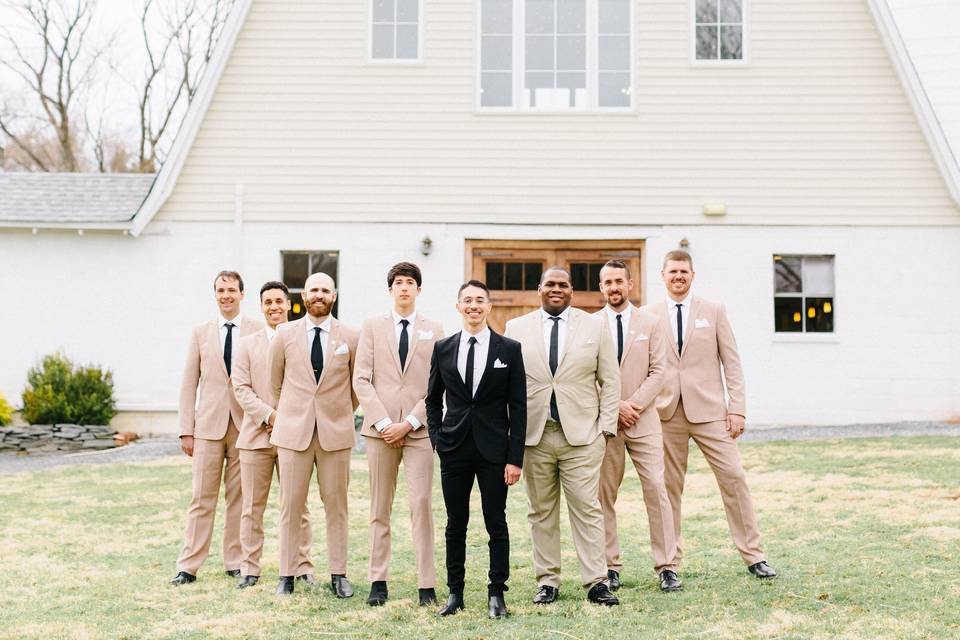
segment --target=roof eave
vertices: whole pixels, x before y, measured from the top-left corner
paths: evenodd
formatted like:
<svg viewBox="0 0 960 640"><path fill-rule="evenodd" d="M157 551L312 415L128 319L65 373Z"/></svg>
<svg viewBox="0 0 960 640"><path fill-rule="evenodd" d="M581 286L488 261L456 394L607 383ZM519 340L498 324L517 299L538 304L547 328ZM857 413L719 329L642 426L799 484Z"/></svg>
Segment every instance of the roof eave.
<svg viewBox="0 0 960 640"><path fill-rule="evenodd" d="M112 231L130 233L132 228L131 221L113 222L90 222L68 221L55 222L47 221L16 221L0 220L0 228L52 229L78 231Z"/></svg>

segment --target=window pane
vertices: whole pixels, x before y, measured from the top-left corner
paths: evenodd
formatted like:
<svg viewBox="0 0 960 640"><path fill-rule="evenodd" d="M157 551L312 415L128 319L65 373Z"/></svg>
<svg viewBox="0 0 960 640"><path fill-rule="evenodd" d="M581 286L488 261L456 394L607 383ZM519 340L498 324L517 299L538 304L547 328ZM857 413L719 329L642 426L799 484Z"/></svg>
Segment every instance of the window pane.
<svg viewBox="0 0 960 640"><path fill-rule="evenodd" d="M696 5L696 23L716 23L718 14L717 11L717 0L697 0Z"/></svg>
<svg viewBox="0 0 960 640"><path fill-rule="evenodd" d="M481 59L482 69L487 70L510 70L512 66L512 38L509 36L484 36L481 40Z"/></svg>
<svg viewBox="0 0 960 640"><path fill-rule="evenodd" d="M803 328L803 308L802 299L798 297L774 297L775 327L775 332L802 332Z"/></svg>
<svg viewBox="0 0 960 640"><path fill-rule="evenodd" d="M505 282L504 289L514 291L522 290L523 286L523 263L507 263L505 266Z"/></svg>
<svg viewBox="0 0 960 640"><path fill-rule="evenodd" d="M551 36L526 36L526 68L529 70L554 70L554 38Z"/></svg>
<svg viewBox="0 0 960 640"><path fill-rule="evenodd" d="M628 107L631 105L630 74L621 72L613 73L603 72L598 75L598 103L600 107Z"/></svg>
<svg viewBox="0 0 960 640"><path fill-rule="evenodd" d="M395 4L396 0L373 0L373 22L393 22L395 19Z"/></svg>
<svg viewBox="0 0 960 640"><path fill-rule="evenodd" d="M391 23L387 25L373 25L372 34L372 58L385 58L389 59L394 57L394 27Z"/></svg>
<svg viewBox="0 0 960 640"><path fill-rule="evenodd" d="M511 74L508 70L507 72L483 72L481 75L481 106L490 107L508 107L512 105L512 78Z"/></svg>
<svg viewBox="0 0 960 640"><path fill-rule="evenodd" d="M585 70L586 66L586 38L581 36L559 36L557 39L557 70Z"/></svg>
<svg viewBox="0 0 960 640"><path fill-rule="evenodd" d="M742 23L742 17L741 0L720 0L720 21L726 23Z"/></svg>
<svg viewBox="0 0 960 640"><path fill-rule="evenodd" d="M698 26L696 29L696 56L698 60L704 60L717 59L718 56L717 27L708 27Z"/></svg>
<svg viewBox="0 0 960 640"><path fill-rule="evenodd" d="M397 0L397 22L418 22L419 0Z"/></svg>
<svg viewBox="0 0 960 640"><path fill-rule="evenodd" d="M486 275L486 285L492 290L503 290L503 263L497 262L488 262L485 267Z"/></svg>
<svg viewBox="0 0 960 640"><path fill-rule="evenodd" d="M721 40L721 59L742 59L742 26L720 26Z"/></svg>
<svg viewBox="0 0 960 640"><path fill-rule="evenodd" d="M529 72L525 74L525 88L530 89L535 89L554 88L555 76L553 72Z"/></svg>
<svg viewBox="0 0 960 640"><path fill-rule="evenodd" d="M397 25L397 46L396 57L399 59L416 59L418 56L418 25Z"/></svg>
<svg viewBox="0 0 960 640"><path fill-rule="evenodd" d="M585 0L559 0L558 13L558 20L557 33L585 33L586 29L585 14Z"/></svg>
<svg viewBox="0 0 960 640"><path fill-rule="evenodd" d="M601 36L599 39L599 70L612 70L621 71L630 69L630 40L629 36Z"/></svg>
<svg viewBox="0 0 960 640"><path fill-rule="evenodd" d="M482 33L510 33L512 30L512 0L483 0L481 9Z"/></svg>
<svg viewBox="0 0 960 640"><path fill-rule="evenodd" d="M283 269L282 280L290 288L302 288L309 274L309 254L303 253L284 252L282 255Z"/></svg>
<svg viewBox="0 0 960 640"><path fill-rule="evenodd" d="M775 277L775 293L800 293L802 290L801 267L801 257L783 257L777 256L774 259Z"/></svg>
<svg viewBox="0 0 960 640"><path fill-rule="evenodd" d="M834 296L834 274L832 257L803 257L803 294L814 296Z"/></svg>
<svg viewBox="0 0 960 640"><path fill-rule="evenodd" d="M524 266L524 290L529 291L537 291L542 271L542 267L540 263L526 263Z"/></svg>
<svg viewBox="0 0 960 640"><path fill-rule="evenodd" d="M526 33L554 33L554 10L555 12L554 0L526 0L525 5Z"/></svg>
<svg viewBox="0 0 960 640"><path fill-rule="evenodd" d="M586 86L586 74L579 72L562 72L557 74L557 79L556 86L560 88L577 89L584 89Z"/></svg>
<svg viewBox="0 0 960 640"><path fill-rule="evenodd" d="M571 275L571 283L575 291L588 291L587 286L589 274L588 263L571 263L570 267Z"/></svg>
<svg viewBox="0 0 960 640"><path fill-rule="evenodd" d="M598 12L599 14L599 32L605 34L616 34L614 33L626 34L630 33L629 16L629 0L599 0Z"/></svg>
<svg viewBox="0 0 960 640"><path fill-rule="evenodd" d="M590 265L589 272L588 287L590 291L599 291L600 271L603 267L603 263L592 263Z"/></svg>
<svg viewBox="0 0 960 640"><path fill-rule="evenodd" d="M833 332L833 319L834 315L832 298L826 297L811 297L805 298L806 326L806 332Z"/></svg>

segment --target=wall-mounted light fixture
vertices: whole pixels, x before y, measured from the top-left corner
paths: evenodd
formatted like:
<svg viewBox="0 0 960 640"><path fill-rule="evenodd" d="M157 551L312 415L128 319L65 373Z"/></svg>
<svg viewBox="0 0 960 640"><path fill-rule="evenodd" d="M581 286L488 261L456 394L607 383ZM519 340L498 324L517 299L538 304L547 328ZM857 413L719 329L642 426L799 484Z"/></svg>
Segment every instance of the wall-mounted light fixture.
<svg viewBox="0 0 960 640"><path fill-rule="evenodd" d="M690 241L685 237L683 237L679 242L679 247L683 250L688 250L690 245Z"/></svg>
<svg viewBox="0 0 960 640"><path fill-rule="evenodd" d="M727 212L727 208L725 204L719 203L715 203L713 204L707 204L703 205L702 211L703 215L708 216L724 216Z"/></svg>
<svg viewBox="0 0 960 640"><path fill-rule="evenodd" d="M426 256L430 255L432 248L433 241L428 235L424 236L420 243L420 251L422 255Z"/></svg>

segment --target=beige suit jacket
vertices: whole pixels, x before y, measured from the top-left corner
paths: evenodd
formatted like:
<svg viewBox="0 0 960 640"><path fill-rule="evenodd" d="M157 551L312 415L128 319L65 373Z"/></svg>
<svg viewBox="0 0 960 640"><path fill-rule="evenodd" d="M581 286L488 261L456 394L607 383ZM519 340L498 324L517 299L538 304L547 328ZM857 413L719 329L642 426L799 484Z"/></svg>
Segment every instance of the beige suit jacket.
<svg viewBox="0 0 960 640"><path fill-rule="evenodd" d="M665 383L656 402L661 420L669 420L673 415L681 398L687 419L692 423L701 423L726 420L728 413L746 417L744 376L734 334L723 305L693 296L689 318L684 330L683 353L678 352L665 302L646 305L644 309L658 316L663 334L672 346L667 348ZM728 398L725 398L724 381Z"/></svg>
<svg viewBox="0 0 960 640"><path fill-rule="evenodd" d="M544 339L540 309L509 321L504 335L521 343L527 382L527 402L528 412L526 446L535 446L540 442L549 412L551 391L555 391L564 434L570 445L581 446L593 442L603 430L616 435L620 392L620 373L606 320L571 307L563 352L560 356L556 375L551 375Z"/></svg>
<svg viewBox="0 0 960 640"><path fill-rule="evenodd" d="M225 365L221 346L218 320L212 320L193 328L183 374L179 397L179 412L180 436L191 436L202 439L217 440L224 438L231 416L235 425L241 425L243 418L243 411L236 399ZM242 337L255 333L263 327L262 322L243 316L239 331L232 336L235 362L236 346Z"/></svg>
<svg viewBox="0 0 960 640"><path fill-rule="evenodd" d="M361 434L370 437L383 437L373 426L385 417L394 422L401 422L410 414L423 426L407 434L412 438L428 437L425 402L434 342L444 337L441 323L426 319L418 312L414 327L408 327L409 345L405 366L401 372L393 315L378 316L365 321L361 329L353 378L354 389L365 414Z"/></svg>
<svg viewBox="0 0 960 640"><path fill-rule="evenodd" d="M324 357L324 365L319 382L315 380L307 346L306 318L279 325L278 332L270 346L268 360L272 391L277 400L277 415L270 441L273 445L297 451L305 451L309 446L315 430L321 450L332 451L352 448L355 443L354 411L358 405L351 383L359 332L333 318Z"/></svg>
<svg viewBox="0 0 960 640"><path fill-rule="evenodd" d="M267 360L270 343L265 328L254 334L243 338L235 355L232 367L232 379L235 395L244 412L244 417L237 442L237 449L267 449L271 447L269 434L265 427L265 423L276 405L271 386Z"/></svg>
<svg viewBox="0 0 960 640"><path fill-rule="evenodd" d="M624 342L622 360L620 364L621 386L621 400L628 400L642 407L639 418L633 426L621 430L625 437L638 438L661 432L661 421L656 409L656 400L664 382L666 346L658 318L652 314L637 308L632 308L629 326L624 328ZM606 310L602 309L595 314L601 318L605 326L609 329L608 319ZM616 354L616 338L611 334L611 346Z"/></svg>

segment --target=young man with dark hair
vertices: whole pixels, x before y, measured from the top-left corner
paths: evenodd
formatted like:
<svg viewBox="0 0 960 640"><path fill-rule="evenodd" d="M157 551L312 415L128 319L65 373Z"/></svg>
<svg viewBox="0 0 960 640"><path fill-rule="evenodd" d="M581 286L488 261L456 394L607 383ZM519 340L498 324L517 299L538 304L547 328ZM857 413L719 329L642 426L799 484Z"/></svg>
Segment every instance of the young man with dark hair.
<svg viewBox="0 0 960 640"><path fill-rule="evenodd" d="M425 317L416 310L416 300L421 290L422 279L420 268L409 262L402 262L393 266L387 273L387 290L393 301L392 312L366 320L361 329L352 384L365 414L361 433L365 438L370 481L369 578L372 586L367 602L370 606L381 606L387 601L391 547L391 517L399 469L402 461L406 476L419 590L418 599L421 607L435 602L434 528L432 507L433 454L427 434L424 400L429 373L429 359L435 342L443 337L442 324Z"/></svg>

